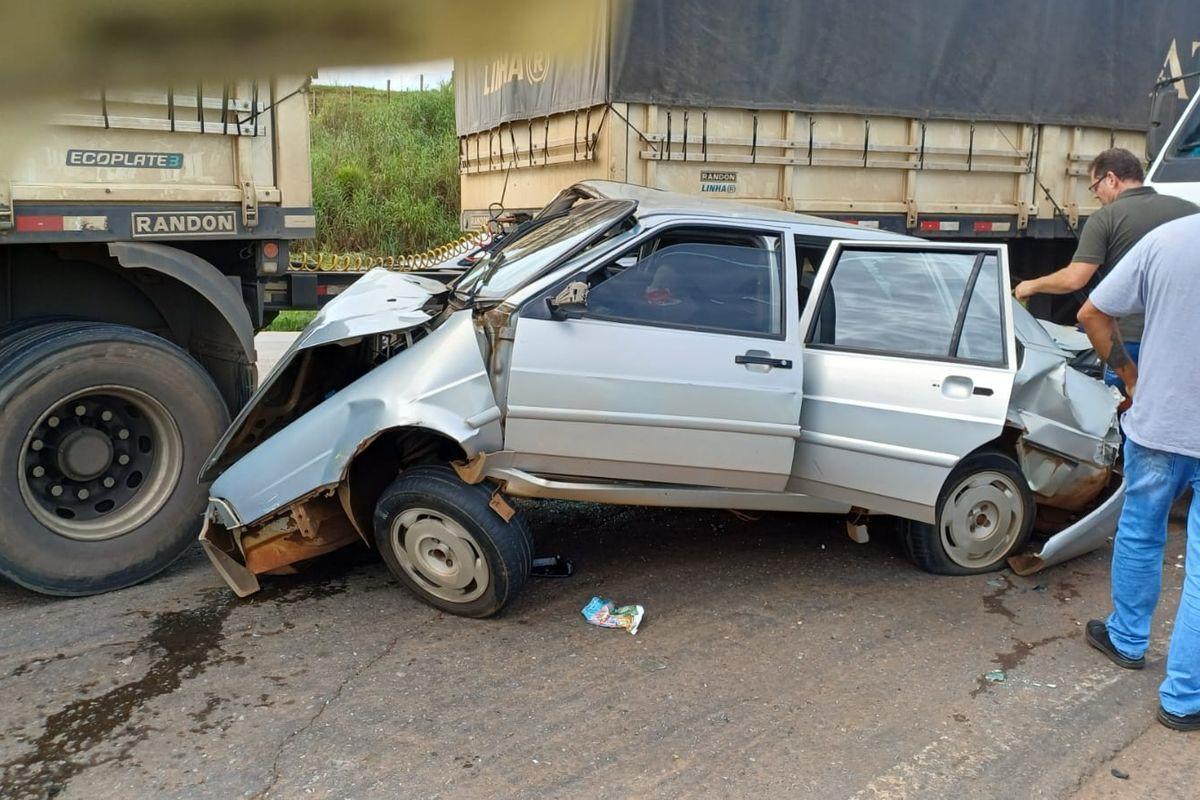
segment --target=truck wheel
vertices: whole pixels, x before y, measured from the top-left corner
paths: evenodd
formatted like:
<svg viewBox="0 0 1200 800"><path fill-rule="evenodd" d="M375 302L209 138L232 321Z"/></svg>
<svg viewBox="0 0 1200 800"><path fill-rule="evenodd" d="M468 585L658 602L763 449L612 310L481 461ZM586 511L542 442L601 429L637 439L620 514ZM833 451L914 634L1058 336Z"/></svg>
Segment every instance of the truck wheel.
<svg viewBox="0 0 1200 800"><path fill-rule="evenodd" d="M1036 509L1032 493L1016 462L1008 456L997 452L985 452L967 456L953 470L939 496L936 525L909 521L903 536L905 548L911 559L922 569L935 574L964 575L996 571L1004 567L1007 558L1024 546L1031 533Z"/></svg>
<svg viewBox="0 0 1200 800"><path fill-rule="evenodd" d="M450 468L441 466L419 466L406 470L386 489L377 504L374 519L375 542L391 572L422 601L441 610L461 616L480 618L496 614L517 594L527 579L532 566L532 540L520 513L507 522L490 507L491 492L487 484L467 485Z"/></svg>
<svg viewBox="0 0 1200 800"><path fill-rule="evenodd" d="M195 540L206 501L207 490L196 482L200 467L228 423L228 412L214 382L184 351L156 335L124 326L80 320L11 328L0 342L0 407L5 411L0 437L0 573L31 590L54 595L86 595L118 589L144 580L168 566Z"/></svg>

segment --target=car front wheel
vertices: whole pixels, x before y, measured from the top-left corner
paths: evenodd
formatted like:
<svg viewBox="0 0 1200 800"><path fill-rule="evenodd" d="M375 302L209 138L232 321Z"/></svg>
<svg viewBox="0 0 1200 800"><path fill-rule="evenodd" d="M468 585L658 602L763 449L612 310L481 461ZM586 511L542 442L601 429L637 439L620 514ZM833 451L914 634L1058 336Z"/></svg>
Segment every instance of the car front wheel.
<svg viewBox="0 0 1200 800"><path fill-rule="evenodd" d="M506 521L491 507L491 490L488 484L465 484L449 466L419 466L406 470L386 489L376 505L374 528L375 543L391 572L424 603L456 615L479 618L496 614L521 590L532 568L532 542L526 525L519 512Z"/></svg>
<svg viewBox="0 0 1200 800"><path fill-rule="evenodd" d="M1024 546L1031 533L1036 509L1032 493L1016 462L1009 456L996 452L985 452L967 456L951 473L939 497L935 525L910 521L904 534L905 548L912 560L925 571L938 574L964 575L996 571L1003 568L1007 558Z"/></svg>

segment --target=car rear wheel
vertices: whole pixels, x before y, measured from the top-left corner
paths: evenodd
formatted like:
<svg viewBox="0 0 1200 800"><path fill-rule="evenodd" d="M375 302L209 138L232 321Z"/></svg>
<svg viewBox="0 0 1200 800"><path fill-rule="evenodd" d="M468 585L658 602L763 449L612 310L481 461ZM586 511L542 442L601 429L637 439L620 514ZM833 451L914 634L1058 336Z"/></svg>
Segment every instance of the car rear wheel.
<svg viewBox="0 0 1200 800"><path fill-rule="evenodd" d="M939 496L936 525L909 521L904 536L905 551L919 567L932 573L962 575L995 571L1003 568L1007 558L1024 546L1031 533L1036 509L1032 493L1016 462L1009 456L996 452L985 452L967 456L952 472Z"/></svg>
<svg viewBox="0 0 1200 800"><path fill-rule="evenodd" d="M490 505L491 492L488 484L465 484L450 467L423 465L406 470L384 491L375 508L374 534L377 547L392 573L423 602L456 615L480 618L496 614L520 591L532 568L532 545L529 531L519 512L506 522Z"/></svg>
<svg viewBox="0 0 1200 800"><path fill-rule="evenodd" d="M227 408L211 379L187 353L158 336L130 327L94 322L58 321L8 328L0 342L0 408L4 408L4 423L0 428L0 537L0 572L21 585L49 595L85 595L112 590L140 582L165 568L195 540L207 493L196 481L200 466L228 422Z"/></svg>

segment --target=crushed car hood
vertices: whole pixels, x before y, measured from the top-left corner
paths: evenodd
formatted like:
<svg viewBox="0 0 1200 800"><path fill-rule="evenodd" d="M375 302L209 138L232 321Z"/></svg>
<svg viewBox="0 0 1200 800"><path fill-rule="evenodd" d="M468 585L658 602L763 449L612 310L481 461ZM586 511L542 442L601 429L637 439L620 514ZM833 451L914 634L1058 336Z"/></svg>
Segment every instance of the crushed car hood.
<svg viewBox="0 0 1200 800"><path fill-rule="evenodd" d="M295 418L298 404L318 399L342 386L317 384L312 391L323 396L306 398L299 392L307 374L311 384L316 373L327 374L344 359L339 356L372 335L418 330L424 333L441 307L435 300L449 292L445 284L423 277L376 268L357 280L344 292L329 302L288 348L216 445L201 473L200 481L212 481L228 466L272 434L271 419ZM339 382L344 385L357 376L341 374ZM321 350L329 347L337 348L328 359ZM338 381L338 375L328 375L328 381ZM266 413L272 408L280 409L277 414ZM280 382L283 375L289 375L289 380ZM285 389L289 396L280 396Z"/></svg>
<svg viewBox="0 0 1200 800"><path fill-rule="evenodd" d="M429 320L431 315L424 310L431 298L449 291L445 285L427 278L378 268L367 273L336 298L328 303L297 339L289 353L336 341L418 325Z"/></svg>

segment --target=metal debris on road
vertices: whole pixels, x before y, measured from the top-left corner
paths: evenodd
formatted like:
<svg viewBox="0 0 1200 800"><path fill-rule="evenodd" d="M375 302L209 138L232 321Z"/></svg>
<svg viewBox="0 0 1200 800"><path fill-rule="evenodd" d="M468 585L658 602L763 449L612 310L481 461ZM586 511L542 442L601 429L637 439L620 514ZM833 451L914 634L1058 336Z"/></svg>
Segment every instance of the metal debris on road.
<svg viewBox="0 0 1200 800"><path fill-rule="evenodd" d="M589 624L610 628L625 628L632 634L636 634L641 621L644 615L644 608L639 605L628 605L617 607L613 601L594 596L588 604L583 608L581 612Z"/></svg>

